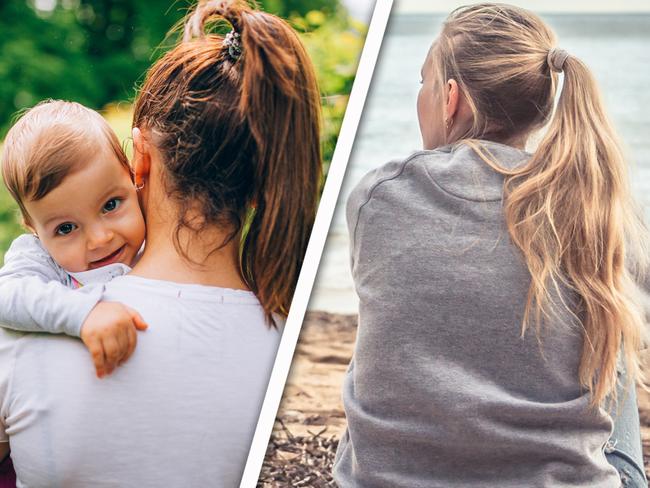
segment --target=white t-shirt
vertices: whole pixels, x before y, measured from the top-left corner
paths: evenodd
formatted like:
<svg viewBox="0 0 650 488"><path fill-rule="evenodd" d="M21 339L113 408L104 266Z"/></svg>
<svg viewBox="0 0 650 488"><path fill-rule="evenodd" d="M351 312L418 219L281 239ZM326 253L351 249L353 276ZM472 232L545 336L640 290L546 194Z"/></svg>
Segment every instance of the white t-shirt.
<svg viewBox="0 0 650 488"><path fill-rule="evenodd" d="M97 380L89 353L78 339L48 334L23 333L0 329L0 443L9 439L19 487L114 487L237 486L242 473L281 334L266 324L261 306L253 293L206 286L179 284L124 275L107 284L103 300L121 302L138 310L149 325L147 332L138 334L138 344L132 358L108 377Z"/></svg>

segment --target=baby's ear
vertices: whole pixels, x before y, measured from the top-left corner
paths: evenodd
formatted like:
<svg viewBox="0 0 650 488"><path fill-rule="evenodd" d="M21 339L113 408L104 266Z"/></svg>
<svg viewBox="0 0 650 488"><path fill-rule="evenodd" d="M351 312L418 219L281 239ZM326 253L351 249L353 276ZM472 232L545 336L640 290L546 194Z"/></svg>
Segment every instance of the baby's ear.
<svg viewBox="0 0 650 488"><path fill-rule="evenodd" d="M28 216L23 215L22 218L22 223L23 227L24 227L36 237L38 238L38 235L30 220Z"/></svg>

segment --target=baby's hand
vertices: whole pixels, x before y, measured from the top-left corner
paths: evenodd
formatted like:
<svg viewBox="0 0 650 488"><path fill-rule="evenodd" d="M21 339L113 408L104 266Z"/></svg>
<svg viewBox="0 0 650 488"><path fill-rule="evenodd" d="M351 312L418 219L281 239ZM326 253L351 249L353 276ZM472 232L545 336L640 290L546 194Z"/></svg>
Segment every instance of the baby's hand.
<svg viewBox="0 0 650 488"><path fill-rule="evenodd" d="M135 349L137 339L136 330L145 330L147 325L136 311L120 303L114 302L100 302L91 311L82 326L80 336L91 354L96 370L96 374L100 378L110 373L129 358Z"/></svg>

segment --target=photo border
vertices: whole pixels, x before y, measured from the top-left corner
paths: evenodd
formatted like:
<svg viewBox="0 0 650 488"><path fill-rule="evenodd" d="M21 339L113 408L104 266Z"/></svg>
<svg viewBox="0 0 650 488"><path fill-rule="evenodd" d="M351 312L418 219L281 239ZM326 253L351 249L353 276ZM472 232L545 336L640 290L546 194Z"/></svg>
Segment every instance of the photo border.
<svg viewBox="0 0 650 488"><path fill-rule="evenodd" d="M368 91L394 0L377 0L375 5L346 110L308 245L300 274L273 368L240 484L240 488L254 488L257 484L269 441L292 361L316 275L343 179L351 152Z"/></svg>

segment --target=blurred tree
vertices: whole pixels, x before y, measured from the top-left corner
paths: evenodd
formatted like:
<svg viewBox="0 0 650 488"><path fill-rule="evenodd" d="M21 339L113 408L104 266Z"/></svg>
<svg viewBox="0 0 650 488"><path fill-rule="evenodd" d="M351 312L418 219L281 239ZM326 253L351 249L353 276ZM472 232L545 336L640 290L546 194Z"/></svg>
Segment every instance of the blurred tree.
<svg viewBox="0 0 650 488"><path fill-rule="evenodd" d="M135 29L126 27L135 25L136 8L132 1L120 0L82 0L76 16L80 26L84 32L86 40L85 54L93 70L104 75L101 80L102 92L102 101L119 100L130 96L132 88L132 81L140 74L136 70L141 69L141 59L135 58L131 50L135 37Z"/></svg>
<svg viewBox="0 0 650 488"><path fill-rule="evenodd" d="M0 138L6 133L12 113L46 98L72 99L94 108L100 108L112 101L132 99L134 94L134 84L157 57L164 52L166 34L172 26L182 18L188 7L189 1L176 1L168 7L155 0L44 0L1 2L0 5L0 73Z"/></svg>
<svg viewBox="0 0 650 488"><path fill-rule="evenodd" d="M19 0L0 3L0 93L0 139L6 133L12 114L45 98L73 99L94 108L100 108L110 102L133 99L134 86L146 70L177 38L172 36L165 41L167 33L185 14L194 1L190 0L78 0ZM264 9L285 17L304 17L314 10L323 15L335 17L340 11L339 0L264 0L259 2Z"/></svg>
<svg viewBox="0 0 650 488"><path fill-rule="evenodd" d="M95 84L93 74L88 68L83 50L85 39L71 10L58 9L52 12L48 19L38 16L36 10L23 1L5 2L0 4L0 31L2 35L0 46L0 127L6 128L9 122L9 117L18 109L32 105L41 99L48 97L69 98L73 96L81 102L89 104L100 95L101 88Z"/></svg>
<svg viewBox="0 0 650 488"><path fill-rule="evenodd" d="M338 10L340 5L338 0L264 0L259 2L265 10L283 17L298 16L305 16L308 12L317 10L327 14L334 14Z"/></svg>

